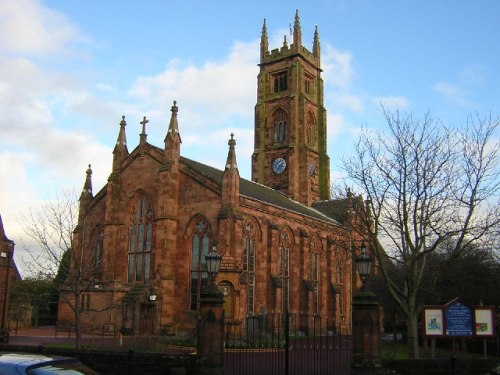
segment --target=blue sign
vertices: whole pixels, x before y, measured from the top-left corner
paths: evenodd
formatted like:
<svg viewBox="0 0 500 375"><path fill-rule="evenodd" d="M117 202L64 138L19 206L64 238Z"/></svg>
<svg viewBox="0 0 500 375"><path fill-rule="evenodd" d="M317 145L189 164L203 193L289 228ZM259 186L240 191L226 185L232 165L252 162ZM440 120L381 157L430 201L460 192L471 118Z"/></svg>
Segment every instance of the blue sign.
<svg viewBox="0 0 500 375"><path fill-rule="evenodd" d="M465 337L472 336L473 332L472 315L472 309L460 302L456 301L446 306L445 311L446 335L453 337Z"/></svg>

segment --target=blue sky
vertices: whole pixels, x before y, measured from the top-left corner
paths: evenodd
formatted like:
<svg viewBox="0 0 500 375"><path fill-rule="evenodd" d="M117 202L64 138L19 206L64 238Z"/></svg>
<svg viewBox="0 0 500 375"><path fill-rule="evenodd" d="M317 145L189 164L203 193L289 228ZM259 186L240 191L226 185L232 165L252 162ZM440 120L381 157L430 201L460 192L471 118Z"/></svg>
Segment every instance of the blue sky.
<svg viewBox="0 0 500 375"><path fill-rule="evenodd" d="M0 0L0 174L0 209L7 235L17 243L22 239L21 216L41 201L66 188L81 191L88 163L92 164L94 193L105 184L111 168L112 152L122 115L126 115L128 147L131 151L138 143L142 116L148 116L148 141L162 148L173 99L178 102L183 155L222 169L227 153L227 141L232 131L235 135L241 177L250 178L250 157L253 147L253 110L256 99L260 32L266 18L271 48L280 47L298 8L303 32L303 44L311 50L314 27L318 25L321 44L325 102L328 113L328 150L331 160L332 183L341 175L340 160L350 153L360 127L379 128L384 124L379 108L380 104L422 117L427 111L446 124L464 124L469 114L498 115L500 104L499 0L412 0L250 1L242 2L187 0L166 1L86 0Z"/></svg>

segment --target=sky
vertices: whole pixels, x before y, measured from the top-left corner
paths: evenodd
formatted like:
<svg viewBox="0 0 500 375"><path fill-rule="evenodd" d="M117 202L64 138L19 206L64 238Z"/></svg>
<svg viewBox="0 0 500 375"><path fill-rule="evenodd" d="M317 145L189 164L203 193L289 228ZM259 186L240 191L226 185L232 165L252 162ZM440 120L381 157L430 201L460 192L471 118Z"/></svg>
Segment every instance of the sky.
<svg viewBox="0 0 500 375"><path fill-rule="evenodd" d="M427 111L445 124L464 125L469 115L498 116L500 105L500 1L496 0L254 0L250 1L194 0L0 0L0 206L0 211L7 236L16 242L16 260L21 256L24 235L22 218L44 201L63 191L74 190L79 194L83 186L87 166L91 163L94 195L104 186L111 171L112 155L122 115L126 116L128 149L132 151L138 145L143 115L149 119L146 130L149 143L163 147L173 101L177 100L182 155L222 169L225 162L230 134L234 133L240 176L250 180L251 154L253 150L253 114L256 98L260 37L264 18L266 20L271 49L281 47L285 35L289 41L295 13L299 11L304 46L311 51L315 25L319 30L324 86L324 104L327 110L328 140L332 182L342 178L341 159L351 154L361 127L383 130L384 122L379 105L422 118Z"/></svg>

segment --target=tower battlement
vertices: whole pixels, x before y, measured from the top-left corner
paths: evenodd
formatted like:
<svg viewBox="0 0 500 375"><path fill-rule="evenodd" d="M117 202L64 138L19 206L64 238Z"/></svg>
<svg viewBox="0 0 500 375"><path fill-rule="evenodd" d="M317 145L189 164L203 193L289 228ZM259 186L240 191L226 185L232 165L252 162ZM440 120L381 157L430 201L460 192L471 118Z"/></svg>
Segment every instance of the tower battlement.
<svg viewBox="0 0 500 375"><path fill-rule="evenodd" d="M280 48L275 48L265 54L261 60L260 64L266 64L272 62L274 62L292 57L297 54L301 55L305 60L316 66L320 66L319 56L316 56L305 47L300 44L298 52L294 44L290 45L284 45Z"/></svg>

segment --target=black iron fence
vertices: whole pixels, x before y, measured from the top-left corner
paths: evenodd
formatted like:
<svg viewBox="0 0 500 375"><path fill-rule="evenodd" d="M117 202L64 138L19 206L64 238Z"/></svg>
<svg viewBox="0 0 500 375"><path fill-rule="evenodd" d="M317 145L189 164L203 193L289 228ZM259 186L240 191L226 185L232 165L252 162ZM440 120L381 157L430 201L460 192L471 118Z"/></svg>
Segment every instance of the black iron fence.
<svg viewBox="0 0 500 375"><path fill-rule="evenodd" d="M350 374L350 369L352 346L350 336L337 333L332 322L317 316L313 317L295 314L268 314L246 318L246 322L225 322L225 375L248 375L252 374L265 375L299 375L310 374L315 375Z"/></svg>

